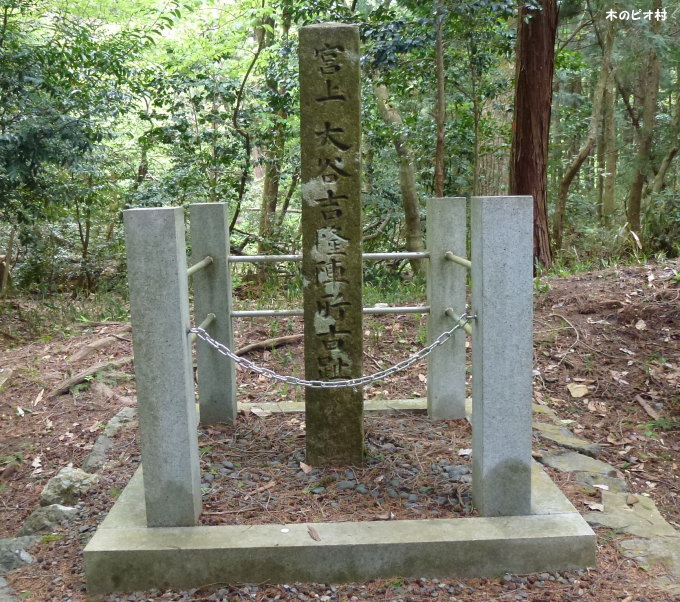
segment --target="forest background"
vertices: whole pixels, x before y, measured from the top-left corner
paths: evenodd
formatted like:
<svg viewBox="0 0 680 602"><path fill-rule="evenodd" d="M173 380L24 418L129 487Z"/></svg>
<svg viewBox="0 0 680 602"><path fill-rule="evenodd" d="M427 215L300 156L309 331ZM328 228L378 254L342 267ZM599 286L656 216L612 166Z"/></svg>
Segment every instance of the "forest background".
<svg viewBox="0 0 680 602"><path fill-rule="evenodd" d="M432 196L535 194L535 248L537 274L601 267L624 258L674 257L680 253L680 169L677 158L680 134L680 6L676 0L539 0L518 3L512 0L431 1L397 0L100 0L0 0L0 290L46 300L62 292L77 298L126 293L122 209L223 201L229 206L232 253L296 253L300 248L297 32L303 24L332 20L359 24L362 38L363 213L365 251L423 249L425 199ZM368 270L366 280L406 282L422 268L417 263L380 266L382 276ZM238 274L237 283L261 283L281 273Z"/></svg>

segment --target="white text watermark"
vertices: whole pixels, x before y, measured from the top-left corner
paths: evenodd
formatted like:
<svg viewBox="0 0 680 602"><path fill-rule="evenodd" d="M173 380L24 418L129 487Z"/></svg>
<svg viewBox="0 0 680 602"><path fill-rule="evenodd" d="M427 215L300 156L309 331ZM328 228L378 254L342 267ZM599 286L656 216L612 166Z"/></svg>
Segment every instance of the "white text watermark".
<svg viewBox="0 0 680 602"><path fill-rule="evenodd" d="M667 13L665 8L645 11L639 10L624 10L618 11L611 9L606 13L606 19L611 21L616 20L630 20L634 21L641 20L645 20L649 21L653 19L659 21L666 21L667 17Z"/></svg>

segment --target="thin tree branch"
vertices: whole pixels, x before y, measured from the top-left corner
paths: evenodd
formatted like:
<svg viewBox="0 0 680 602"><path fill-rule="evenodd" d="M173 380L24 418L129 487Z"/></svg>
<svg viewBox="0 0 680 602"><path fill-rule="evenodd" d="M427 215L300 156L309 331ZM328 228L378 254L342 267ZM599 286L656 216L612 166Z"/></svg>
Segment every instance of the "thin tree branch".
<svg viewBox="0 0 680 602"><path fill-rule="evenodd" d="M240 179L238 197L236 207L229 227L230 231L234 228L236 222L240 214L241 204L244 197L250 170L251 143L249 134L239 123L238 117L243 99L245 87L265 44L266 35L261 35L259 40L257 49L253 57L244 76L237 94L236 101L232 118L232 124L236 132L244 139L245 155L245 164Z"/></svg>

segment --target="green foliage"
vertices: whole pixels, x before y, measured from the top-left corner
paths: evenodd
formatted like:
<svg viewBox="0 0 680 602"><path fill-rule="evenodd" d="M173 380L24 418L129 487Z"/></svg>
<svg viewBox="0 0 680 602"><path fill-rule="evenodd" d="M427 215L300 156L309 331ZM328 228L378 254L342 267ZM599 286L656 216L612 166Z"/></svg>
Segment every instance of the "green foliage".
<svg viewBox="0 0 680 602"><path fill-rule="evenodd" d="M0 456L0 464L3 464L5 466L12 465L17 467L21 465L24 460L24 454L21 452L11 453L13 454L4 455Z"/></svg>
<svg viewBox="0 0 680 602"><path fill-rule="evenodd" d="M223 78L216 66L194 64L186 67L168 65L169 72L160 73L147 82L147 92L154 109L140 114L141 124L148 124L148 128L139 138L139 145L146 153L151 149L166 156L169 166L160 177L144 178L132 187L128 195L128 206L147 206L234 199L238 176L232 166L240 160L241 148L234 136L227 131L230 123L237 90L237 82Z"/></svg>
<svg viewBox="0 0 680 602"><path fill-rule="evenodd" d="M642 240L645 251L649 253L663 252L668 257L676 257L680 255L680 198L675 190L667 189L661 193L651 196L645 210L643 223Z"/></svg>
<svg viewBox="0 0 680 602"><path fill-rule="evenodd" d="M656 439L659 439L659 431L671 431L680 430L680 423L674 420L670 420L666 418L659 418L649 422L644 425L645 436Z"/></svg>
<svg viewBox="0 0 680 602"><path fill-rule="evenodd" d="M425 298L425 278L409 276L405 278L396 271L386 270L383 265L381 269L365 270L363 294L363 301L365 306L372 306L378 303L386 303L390 305L406 305L414 303L423 303Z"/></svg>
<svg viewBox="0 0 680 602"><path fill-rule="evenodd" d="M550 289L550 285L548 282L544 282L540 277L534 277L534 294L542 294L548 292Z"/></svg>
<svg viewBox="0 0 680 602"><path fill-rule="evenodd" d="M373 84L385 83L403 119L399 132L410 142L420 198L433 194L436 107L435 28L442 23L446 82L445 195L505 194L511 134L513 60L517 5L510 0L477 0L467 3L398 1L389 3L291 0L221 2L217 0L90 2L0 0L0 254L4 254L11 232L15 234L13 284L42 297L67 291L80 295L124 289L124 253L120 211L125 208L223 201L230 205L232 246L251 253L257 245L279 253L300 251L297 30L305 24L332 20L359 24L362 38L363 207L367 251L403 249L405 244L399 168L392 129L377 112ZM640 115L640 99L636 97L640 76L639 55L651 45L658 49L662 71L648 188L665 154L677 145L675 75L671 68L679 57L666 26L654 35L649 23L618 22L613 57L619 88L615 110L619 163L616 183L617 213L604 225L598 216L598 178L604 174L595 152L583 165L569 192L564 248L558 258L557 270L600 265L621 256L659 253L679 255L678 159L669 168L662 191L645 199L640 249L631 234L615 235L625 222L623 207L630 186L637 140L630 114ZM601 5L572 0L561 3L549 169L549 199L554 198L562 174L584 140L592 111L592 97L601 57L597 34L605 31ZM367 266L368 291L411 289L409 265ZM260 208L263 202L263 172L278 172L271 228L260 237ZM291 297L299 293L299 276L293 271L272 273L263 304L286 278Z"/></svg>

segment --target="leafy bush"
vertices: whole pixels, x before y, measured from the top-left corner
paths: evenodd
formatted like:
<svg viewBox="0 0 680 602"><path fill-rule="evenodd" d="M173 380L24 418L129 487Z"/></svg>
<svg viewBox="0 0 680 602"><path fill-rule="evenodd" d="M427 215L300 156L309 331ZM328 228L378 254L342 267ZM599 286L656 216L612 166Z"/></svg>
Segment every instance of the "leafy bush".
<svg viewBox="0 0 680 602"><path fill-rule="evenodd" d="M663 252L668 257L676 257L680 255L680 197L674 190L666 190L659 194L652 196L647 205L644 216L642 236L643 246L646 252L651 253Z"/></svg>

